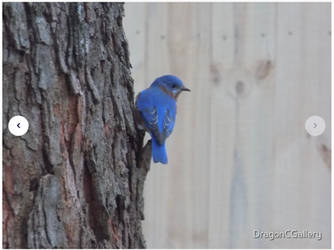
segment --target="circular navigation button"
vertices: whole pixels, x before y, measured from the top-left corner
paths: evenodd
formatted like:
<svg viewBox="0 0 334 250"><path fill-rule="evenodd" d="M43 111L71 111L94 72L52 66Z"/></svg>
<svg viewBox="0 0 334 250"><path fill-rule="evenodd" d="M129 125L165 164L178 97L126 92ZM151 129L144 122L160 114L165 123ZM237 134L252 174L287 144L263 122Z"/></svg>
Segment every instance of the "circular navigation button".
<svg viewBox="0 0 334 250"><path fill-rule="evenodd" d="M11 134L12 134L15 136L22 136L27 133L27 132L29 128L29 124L26 118L22 116L15 116L11 118L8 124L8 128Z"/></svg>
<svg viewBox="0 0 334 250"><path fill-rule="evenodd" d="M319 116L311 116L306 120L305 124L305 128L308 133L312 136L318 136L322 134L325 130L326 126L325 122L323 118Z"/></svg>

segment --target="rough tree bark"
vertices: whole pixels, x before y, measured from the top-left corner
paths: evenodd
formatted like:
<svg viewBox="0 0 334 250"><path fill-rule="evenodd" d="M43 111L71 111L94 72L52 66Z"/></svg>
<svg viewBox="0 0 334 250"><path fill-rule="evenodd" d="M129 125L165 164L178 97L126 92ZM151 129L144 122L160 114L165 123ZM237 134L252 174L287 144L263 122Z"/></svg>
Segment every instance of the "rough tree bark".
<svg viewBox="0 0 334 250"><path fill-rule="evenodd" d="M134 121L134 102L133 81L130 75L130 65L127 44L122 27L123 5L116 3L4 3L3 8L3 139L3 248L144 248L145 244L140 223L143 218L143 187L150 160L150 143L142 150L143 133L138 130ZM29 132L21 137L15 137L8 132L7 125L10 118L16 115L26 116L30 124Z"/></svg>

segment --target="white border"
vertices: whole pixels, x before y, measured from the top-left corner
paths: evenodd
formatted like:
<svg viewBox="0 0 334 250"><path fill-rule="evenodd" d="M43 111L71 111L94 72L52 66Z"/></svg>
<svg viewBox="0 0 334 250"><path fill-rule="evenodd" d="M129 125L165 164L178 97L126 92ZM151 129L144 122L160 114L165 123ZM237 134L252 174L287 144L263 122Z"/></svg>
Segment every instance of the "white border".
<svg viewBox="0 0 334 250"><path fill-rule="evenodd" d="M2 141L2 145L0 155L1 166L3 166L3 118L3 90L3 84L2 86L3 77L2 72L3 68L1 62L0 69L0 74L1 78L0 83L1 86L0 91L0 110L1 116L0 121L0 126L2 133L0 133L0 140ZM280 1L262 1L258 0L252 1L247 0L241 1L233 1L235 0L227 1L192 1L186 0L180 1L174 0L164 1L158 0L154 1L150 0L145 2L288 2L298 2L302 3L307 2L327 2L333 3L330 1L325 1L321 0L315 1L316 0L310 1L311 0L305 1L299 1L301 0L291 1L286 0ZM333 101L334 91L332 77L332 73L331 75L331 135L331 149L333 145L333 122L334 110ZM3 208L3 200L2 195L3 181L0 182L1 190L0 194L1 206L0 217L1 221L0 226L1 231L0 236L0 246L2 249L3 243L2 235L3 218L2 214ZM333 211L334 204L333 185L331 185L331 210ZM3 52L2 26L1 24L0 31L0 51ZM332 28L334 23L333 20L333 11L334 9L333 4L331 4L331 26ZM23 2L57 2L51 0L37 1L27 0ZM331 62L333 62L333 39L331 41ZM143 2L145 1L134 1L136 0L128 1L124 1L116 0L115 2ZM95 2L97 1L84 0L82 1L70 1L73 2ZM3 16L3 11L1 3L0 8L1 19ZM3 169L1 167L0 175L2 181L3 174ZM333 182L333 171L331 168L331 182ZM333 214L331 216L331 224L333 225L334 221ZM334 231L332 227L332 235L331 244L334 237ZM8 2L22 2L24 1L13 0L11 1L5 1ZM111 1L101 0L100 2L109 2ZM333 159L331 152L331 163ZM332 64L332 71L333 73L333 63Z"/></svg>

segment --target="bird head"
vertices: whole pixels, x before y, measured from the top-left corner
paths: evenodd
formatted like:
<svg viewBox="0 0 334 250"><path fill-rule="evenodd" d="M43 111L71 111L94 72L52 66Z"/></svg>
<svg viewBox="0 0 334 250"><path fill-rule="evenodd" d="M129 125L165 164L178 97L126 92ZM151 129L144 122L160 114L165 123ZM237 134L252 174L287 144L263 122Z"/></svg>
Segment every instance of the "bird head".
<svg viewBox="0 0 334 250"><path fill-rule="evenodd" d="M183 91L190 91L190 89L186 88L181 80L177 77L173 75L165 75L158 78L153 82L151 86L154 87L159 87L161 90L175 99L177 99L178 95Z"/></svg>

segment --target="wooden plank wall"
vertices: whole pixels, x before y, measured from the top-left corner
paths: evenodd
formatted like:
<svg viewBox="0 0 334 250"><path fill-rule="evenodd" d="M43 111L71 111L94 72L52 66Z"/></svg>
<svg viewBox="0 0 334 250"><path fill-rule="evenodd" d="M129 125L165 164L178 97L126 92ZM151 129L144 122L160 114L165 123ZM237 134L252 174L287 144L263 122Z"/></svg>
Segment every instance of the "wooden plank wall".
<svg viewBox="0 0 334 250"><path fill-rule="evenodd" d="M178 75L193 92L184 94L179 98L177 122L173 134L167 141L169 165L152 165L145 187L145 213L144 230L148 247L161 248L254 248L273 247L330 248L331 230L330 156L331 152L330 137L331 46L330 3L236 3L126 3L125 8L125 29L129 45L136 93L149 85L158 76L168 73ZM302 230L322 232L322 240L308 239L263 240L253 238L253 229L265 231ZM326 122L327 128L323 136L309 137L304 128L305 119L314 114L322 116Z"/></svg>

